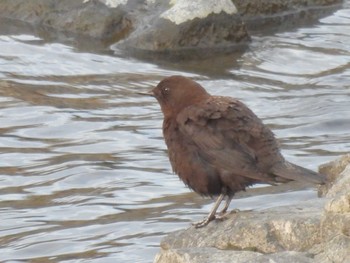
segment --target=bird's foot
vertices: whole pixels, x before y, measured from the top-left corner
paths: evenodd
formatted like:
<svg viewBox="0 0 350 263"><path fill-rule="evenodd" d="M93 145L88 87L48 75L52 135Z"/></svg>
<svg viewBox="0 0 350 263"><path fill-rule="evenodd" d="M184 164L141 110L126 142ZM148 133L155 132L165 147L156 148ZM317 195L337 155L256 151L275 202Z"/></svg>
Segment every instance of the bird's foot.
<svg viewBox="0 0 350 263"><path fill-rule="evenodd" d="M227 218L225 217L231 213L229 212L221 212L217 214L215 218L216 220L220 220L221 221Z"/></svg>
<svg viewBox="0 0 350 263"><path fill-rule="evenodd" d="M202 220L198 222L192 223L192 225L196 228L201 228L207 225L212 221L217 218L216 217L215 215L213 216L209 216Z"/></svg>
<svg viewBox="0 0 350 263"><path fill-rule="evenodd" d="M221 221L227 218L228 215L232 213L237 213L241 211L239 209L235 209L233 210L228 212L225 210L219 212L215 217L216 220L221 220Z"/></svg>
<svg viewBox="0 0 350 263"><path fill-rule="evenodd" d="M207 217L204 219L198 222L192 223L192 225L196 228L201 228L209 224L211 221L216 220L221 220L219 221L225 220L228 215L232 213L237 213L241 210L235 209L229 212L225 211L221 211L217 214L213 216L209 217Z"/></svg>

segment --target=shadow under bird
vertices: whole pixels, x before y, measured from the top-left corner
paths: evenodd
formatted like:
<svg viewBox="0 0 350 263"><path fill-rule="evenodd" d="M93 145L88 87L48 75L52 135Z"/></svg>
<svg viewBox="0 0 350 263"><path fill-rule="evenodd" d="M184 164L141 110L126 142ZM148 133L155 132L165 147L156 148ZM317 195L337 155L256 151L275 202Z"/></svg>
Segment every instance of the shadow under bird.
<svg viewBox="0 0 350 263"><path fill-rule="evenodd" d="M216 96L210 95L201 85L190 79L182 76L172 76L164 79L151 92L139 94L154 96L159 103L164 116L163 127L163 133L168 150L169 158L174 172L181 178L183 182L200 195L209 196L218 196L217 200L209 214L204 220L194 224L196 228L206 226L210 221L224 216L235 193L244 190L249 186L258 183L276 184L294 181L308 182L322 185L326 180L325 176L289 162L282 156L277 142L272 132L248 107L238 100L230 97ZM217 210L225 197L226 202L222 210L216 215Z"/></svg>

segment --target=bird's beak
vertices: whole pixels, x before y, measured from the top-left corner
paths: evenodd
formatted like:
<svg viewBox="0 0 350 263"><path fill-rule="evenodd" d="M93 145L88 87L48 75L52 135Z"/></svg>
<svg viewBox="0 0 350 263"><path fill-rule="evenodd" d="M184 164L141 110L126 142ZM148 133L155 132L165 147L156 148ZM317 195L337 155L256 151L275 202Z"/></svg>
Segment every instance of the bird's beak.
<svg viewBox="0 0 350 263"><path fill-rule="evenodd" d="M152 90L151 90L147 92L136 92L136 94L146 96L150 96L154 97L154 94Z"/></svg>

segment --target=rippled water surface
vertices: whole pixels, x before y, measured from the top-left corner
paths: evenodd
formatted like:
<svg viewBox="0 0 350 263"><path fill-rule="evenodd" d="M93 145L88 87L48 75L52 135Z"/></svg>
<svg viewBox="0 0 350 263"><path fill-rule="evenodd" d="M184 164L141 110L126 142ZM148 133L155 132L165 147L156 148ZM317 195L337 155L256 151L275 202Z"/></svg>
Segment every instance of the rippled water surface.
<svg viewBox="0 0 350 263"><path fill-rule="evenodd" d="M140 97L135 92L148 90L166 76L180 74L193 77L214 94L234 96L244 101L273 129L280 140L286 159L312 169L350 150L350 10L345 7L332 15L322 19L318 24L268 36L254 37L251 49L240 57L228 56L209 61L157 65L115 55L111 52L88 52L63 44L53 43L29 34L1 34L0 39L0 213L0 260L4 262L34 261L39 262L151 262L158 251L161 238L169 232L188 227L191 222L202 218L210 208L211 201L200 197L188 190L171 171L161 133L162 116L158 104L152 98ZM316 194L312 189L300 191L247 197L233 201L230 208L259 209L307 200Z"/></svg>

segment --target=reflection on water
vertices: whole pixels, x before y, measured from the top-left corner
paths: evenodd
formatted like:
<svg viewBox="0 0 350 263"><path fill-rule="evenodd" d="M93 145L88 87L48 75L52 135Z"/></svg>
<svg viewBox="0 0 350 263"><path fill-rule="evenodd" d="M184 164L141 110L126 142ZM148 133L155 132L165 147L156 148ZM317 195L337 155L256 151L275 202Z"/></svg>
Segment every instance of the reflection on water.
<svg viewBox="0 0 350 263"><path fill-rule="evenodd" d="M255 37L250 51L241 56L236 63L228 63L230 56L222 64L220 58L213 61L191 62L195 73L181 72L181 64L161 66L106 54L82 52L63 44L47 43L40 38L25 34L0 36L0 158L0 252L2 261L40 260L46 262L150 262L159 248L160 237L174 230L187 227L191 221L197 220L206 214L211 202L192 193L172 174L161 132L162 117L157 103L151 98L138 97L134 92L148 90L166 75L181 74L194 77L212 93L237 97L247 103L274 131L280 139L285 156L290 160L311 169L342 154L350 151L350 82L350 9L342 9L314 26L271 36ZM316 195L311 189L292 192L249 196L232 202L232 208L258 209L304 201ZM202 73L197 70L201 63ZM186 64L187 71L192 65Z"/></svg>

